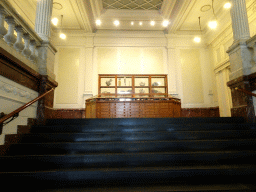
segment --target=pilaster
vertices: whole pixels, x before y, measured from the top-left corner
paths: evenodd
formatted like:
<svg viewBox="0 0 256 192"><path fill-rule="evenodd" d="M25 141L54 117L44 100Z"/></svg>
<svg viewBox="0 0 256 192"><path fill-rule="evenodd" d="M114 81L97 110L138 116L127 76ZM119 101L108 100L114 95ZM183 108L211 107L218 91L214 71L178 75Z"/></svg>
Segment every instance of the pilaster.
<svg viewBox="0 0 256 192"><path fill-rule="evenodd" d="M84 90L84 94L85 98L88 98L92 96L93 94L93 80L95 79L94 74L94 64L93 60L94 56L94 34L87 34L86 37L85 54L85 58L86 60L84 85L85 85ZM98 85L97 86L98 88Z"/></svg>

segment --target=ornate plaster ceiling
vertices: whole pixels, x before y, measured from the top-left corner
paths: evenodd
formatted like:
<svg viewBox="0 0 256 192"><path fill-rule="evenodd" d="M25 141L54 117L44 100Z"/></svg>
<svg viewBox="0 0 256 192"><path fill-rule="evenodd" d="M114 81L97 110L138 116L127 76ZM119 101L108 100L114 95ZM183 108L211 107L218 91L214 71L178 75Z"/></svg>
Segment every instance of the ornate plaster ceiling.
<svg viewBox="0 0 256 192"><path fill-rule="evenodd" d="M105 9L116 9L121 10L119 9L137 10L160 10L160 9L162 5L163 0L102 0L104 10Z"/></svg>
<svg viewBox="0 0 256 192"><path fill-rule="evenodd" d="M201 25L203 33L207 33L208 29L207 22L214 17L212 9L201 11L201 8L206 5L212 5L212 0L52 0L55 3L52 16L60 18L63 14L63 22L61 27L60 21L58 27L52 27L56 31L60 30L72 31L74 34L74 30L81 33L95 32L100 29L107 30L159 30L177 34L201 34L198 22L198 17L201 17ZM36 11L36 0L8 0L22 17L33 27L34 26ZM230 19L229 10L224 10L223 5L227 0L214 0L214 7L217 19L221 23L230 23ZM167 19L170 23L168 27L162 27L162 20ZM113 25L114 20L119 20L120 24L118 27ZM97 19L101 19L102 24L98 26L95 22ZM248 5L254 3L254 0L246 0ZM155 25L151 26L149 22L153 20L155 21ZM139 25L139 22L143 22L143 25ZM133 20L134 25L130 25ZM55 4L57 3L61 4L61 6Z"/></svg>

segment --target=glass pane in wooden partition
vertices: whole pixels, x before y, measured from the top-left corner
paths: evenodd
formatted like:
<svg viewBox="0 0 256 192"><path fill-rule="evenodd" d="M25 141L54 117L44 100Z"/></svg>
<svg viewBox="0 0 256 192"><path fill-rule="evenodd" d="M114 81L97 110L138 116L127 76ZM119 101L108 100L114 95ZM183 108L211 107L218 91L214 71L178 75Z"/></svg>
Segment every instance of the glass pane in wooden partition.
<svg viewBox="0 0 256 192"><path fill-rule="evenodd" d="M135 77L135 86L149 86L149 78L144 76L138 76L140 77Z"/></svg>
<svg viewBox="0 0 256 192"><path fill-rule="evenodd" d="M121 95L128 94L132 94L132 88L117 88L117 94L123 94Z"/></svg>
<svg viewBox="0 0 256 192"><path fill-rule="evenodd" d="M153 93L165 93L165 88L154 88L150 91Z"/></svg>
<svg viewBox="0 0 256 192"><path fill-rule="evenodd" d="M139 94L141 95L137 94L134 96L137 98L145 97L145 98L150 96L148 95L143 95Z"/></svg>
<svg viewBox="0 0 256 192"><path fill-rule="evenodd" d="M149 88L135 88L135 92L136 94L140 94L149 93Z"/></svg>
<svg viewBox="0 0 256 192"><path fill-rule="evenodd" d="M151 85L154 86L165 86L165 78L163 77L156 77L158 78L155 77L153 78L151 78Z"/></svg>
<svg viewBox="0 0 256 192"><path fill-rule="evenodd" d="M115 88L101 88L101 94L115 94Z"/></svg>
<svg viewBox="0 0 256 192"><path fill-rule="evenodd" d="M117 77L117 86L132 86L132 77L127 77L123 76L125 77Z"/></svg>
<svg viewBox="0 0 256 192"><path fill-rule="evenodd" d="M115 77L102 77L101 80L101 86L115 86Z"/></svg>

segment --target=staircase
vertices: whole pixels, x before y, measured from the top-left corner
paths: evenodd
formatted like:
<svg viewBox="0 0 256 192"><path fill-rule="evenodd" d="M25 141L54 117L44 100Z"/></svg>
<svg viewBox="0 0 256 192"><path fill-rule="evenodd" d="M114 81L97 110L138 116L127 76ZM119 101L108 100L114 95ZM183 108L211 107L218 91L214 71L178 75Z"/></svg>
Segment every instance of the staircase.
<svg viewBox="0 0 256 192"><path fill-rule="evenodd" d="M99 191L107 188L111 191L123 189L123 191L231 191L255 191L256 161L256 124L246 124L243 118L164 118L160 119L57 119L47 120L46 126L33 126L28 134L21 134L9 136L7 140L12 141L15 137L20 142L8 144L6 153L0 157L0 183L12 183L7 189L26 189L26 191Z"/></svg>

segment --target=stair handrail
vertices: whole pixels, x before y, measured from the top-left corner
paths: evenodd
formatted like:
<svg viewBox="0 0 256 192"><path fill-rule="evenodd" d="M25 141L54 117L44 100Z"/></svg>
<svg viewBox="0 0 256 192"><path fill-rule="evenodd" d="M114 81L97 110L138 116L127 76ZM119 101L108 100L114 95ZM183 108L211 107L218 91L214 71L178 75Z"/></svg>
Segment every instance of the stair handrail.
<svg viewBox="0 0 256 192"><path fill-rule="evenodd" d="M44 97L54 90L56 88L53 88L43 94L41 95L29 102L17 109L5 116L0 119L0 125L4 123L3 122L12 117L13 117L23 110L30 106L31 105Z"/></svg>
<svg viewBox="0 0 256 192"><path fill-rule="evenodd" d="M238 88L236 86L235 90L248 94L248 95L256 97L256 94L253 93L244 89Z"/></svg>

